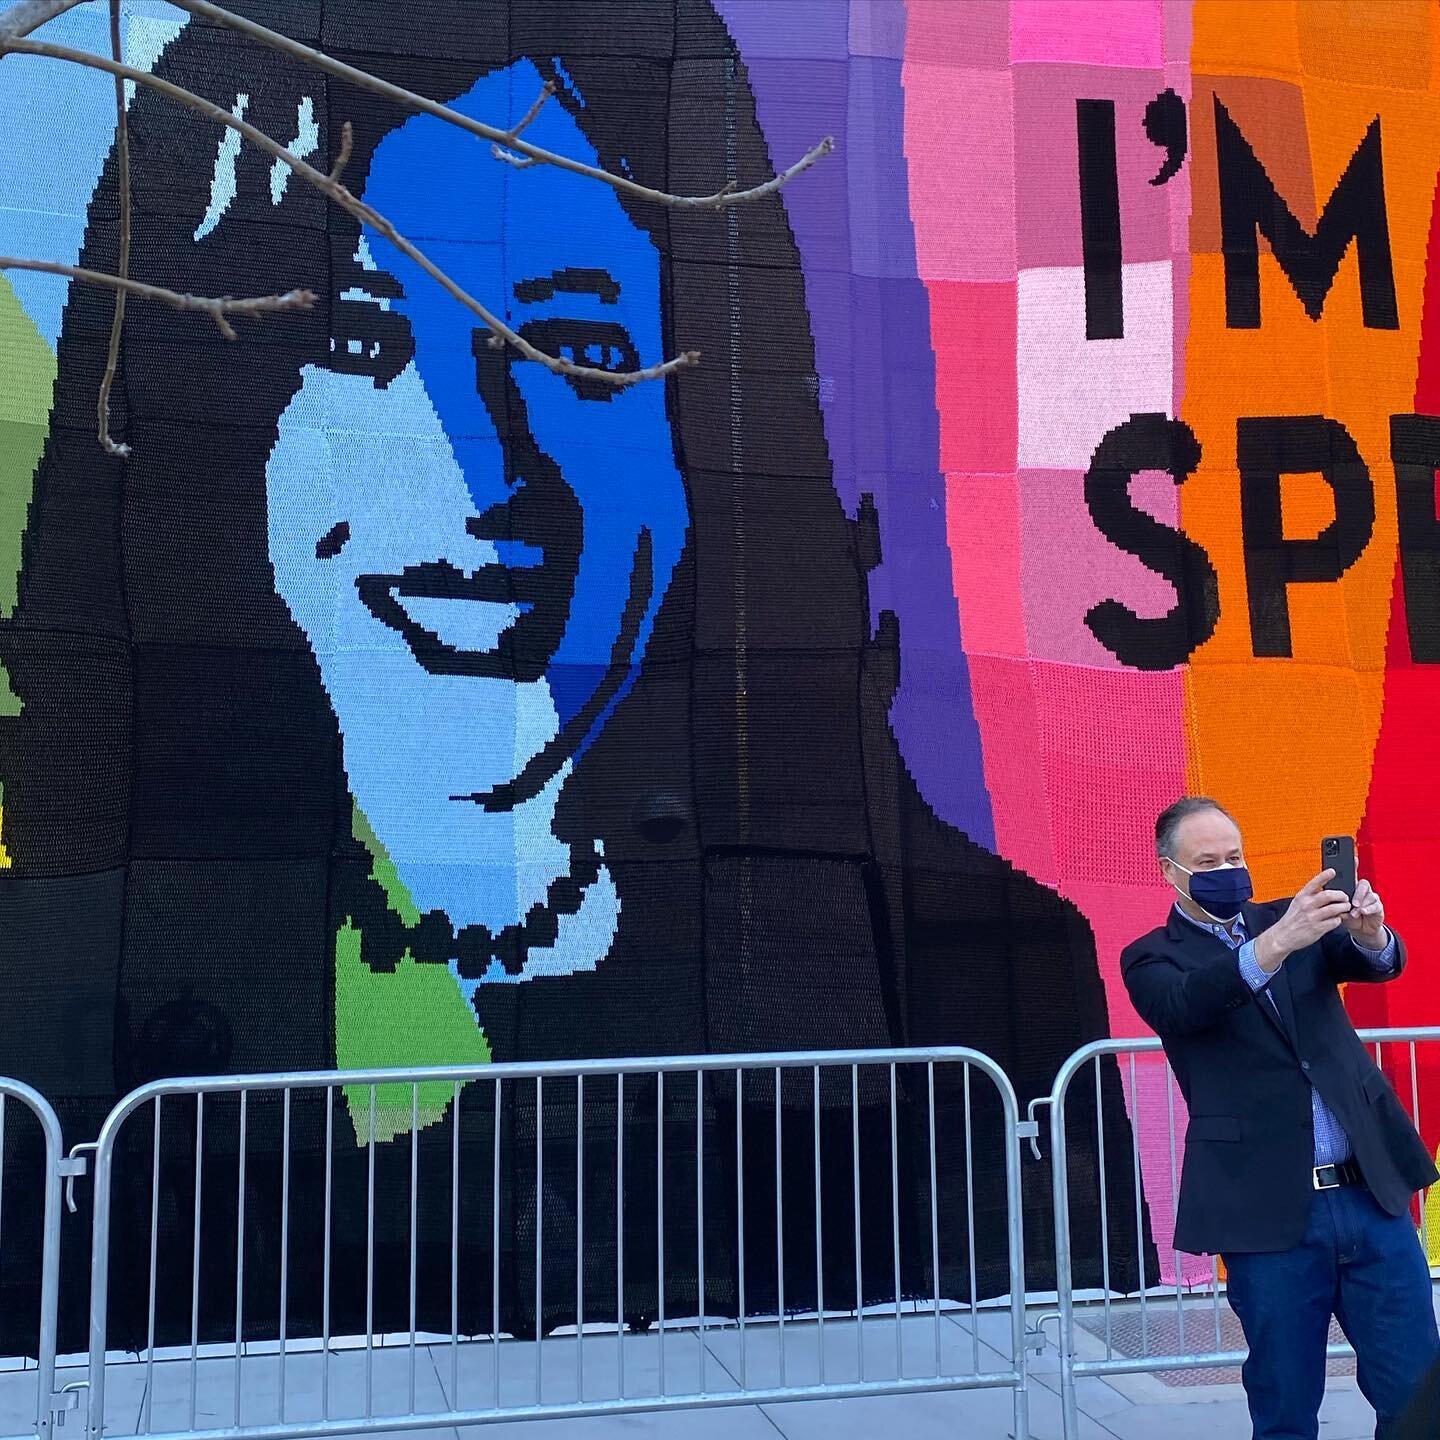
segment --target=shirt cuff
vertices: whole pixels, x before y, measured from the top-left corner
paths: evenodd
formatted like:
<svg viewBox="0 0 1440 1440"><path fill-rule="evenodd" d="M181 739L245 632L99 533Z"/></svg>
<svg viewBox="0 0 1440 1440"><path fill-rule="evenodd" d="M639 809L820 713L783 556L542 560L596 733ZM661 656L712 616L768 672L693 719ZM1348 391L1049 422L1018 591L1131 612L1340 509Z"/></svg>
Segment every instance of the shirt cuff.
<svg viewBox="0 0 1440 1440"><path fill-rule="evenodd" d="M1382 948L1374 949L1363 944L1354 936L1350 937L1355 946L1377 970L1387 970L1393 967L1396 944L1394 936L1386 927L1386 942Z"/></svg>
<svg viewBox="0 0 1440 1440"><path fill-rule="evenodd" d="M1255 941L1251 940L1240 946L1237 952L1237 961L1240 974L1252 991L1258 992L1268 986L1273 977L1263 969L1256 958ZM1376 952L1366 952L1372 955Z"/></svg>

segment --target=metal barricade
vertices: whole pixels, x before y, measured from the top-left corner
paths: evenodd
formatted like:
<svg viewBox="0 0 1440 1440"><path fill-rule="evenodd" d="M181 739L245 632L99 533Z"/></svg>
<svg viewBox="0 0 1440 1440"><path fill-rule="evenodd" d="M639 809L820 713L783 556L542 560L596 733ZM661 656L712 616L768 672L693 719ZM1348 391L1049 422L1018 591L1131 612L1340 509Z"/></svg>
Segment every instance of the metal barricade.
<svg viewBox="0 0 1440 1440"><path fill-rule="evenodd" d="M108 1116L95 1149L88 1434L279 1440L536 1419L985 1388L1011 1389L1018 1440L1028 1435L1019 1126L1014 1090L997 1064L973 1050L941 1048L266 1075L152 1083L132 1093ZM127 1382L115 1352L138 1353Z"/></svg>
<svg viewBox="0 0 1440 1440"><path fill-rule="evenodd" d="M1238 1321L1224 1299L1224 1276L1217 1258L1185 1255L1172 1246L1183 1149L1184 1103L1158 1038L1097 1041L1074 1053L1057 1074L1049 1103L1060 1340L1062 1414L1065 1440L1076 1440L1080 1433L1076 1384L1083 1377L1227 1370L1243 1365L1247 1353ZM1120 1219L1107 1203L1104 1153L1092 1181L1099 1187L1099 1235L1083 1239L1100 1250L1102 1282L1098 1295L1076 1298L1074 1279L1075 1238L1072 1234L1072 1180L1066 1128L1072 1104L1098 1105L1104 1066L1117 1065L1132 1126L1135 1213ZM1418 1128L1421 1116L1418 1048L1440 1040L1440 1027L1361 1030ZM1156 1280L1128 1295L1112 1289L1112 1236L1119 1232L1134 1244L1125 1270ZM1327 1354L1333 1359L1354 1355L1333 1330ZM1426 1239L1429 1192L1419 1197L1417 1220ZM1440 1046L1426 1058L1426 1068L1440 1070Z"/></svg>
<svg viewBox="0 0 1440 1440"><path fill-rule="evenodd" d="M55 1393L60 1224L60 1184L64 1155L61 1128L54 1110L35 1090L20 1082L0 1077L0 1312L34 1318L37 1349L34 1369L26 1361L18 1379L12 1371L4 1388L5 1404L0 1413L0 1434L9 1434L18 1423L27 1427L12 1433L47 1440L56 1419L70 1402ZM38 1234L23 1234L20 1245L7 1248L7 1230L12 1237L16 1224L27 1225L38 1221ZM18 1161L23 1173L18 1182L14 1179ZM15 1248L23 1253L15 1260Z"/></svg>

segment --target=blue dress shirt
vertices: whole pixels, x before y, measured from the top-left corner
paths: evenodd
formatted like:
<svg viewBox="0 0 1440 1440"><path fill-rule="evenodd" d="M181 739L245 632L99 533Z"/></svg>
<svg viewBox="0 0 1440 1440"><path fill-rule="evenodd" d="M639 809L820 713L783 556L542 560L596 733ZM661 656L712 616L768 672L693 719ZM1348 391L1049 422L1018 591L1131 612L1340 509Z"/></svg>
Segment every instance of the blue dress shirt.
<svg viewBox="0 0 1440 1440"><path fill-rule="evenodd" d="M1175 906L1176 912L1189 923L1216 936L1236 952L1240 975L1254 992L1264 992L1265 1000L1280 1014L1268 987L1273 976L1265 972L1255 957L1255 941L1247 936L1244 918L1238 915L1227 924L1214 924L1191 917L1177 902ZM1315 1166L1336 1164L1351 1158L1353 1151L1350 1140L1339 1120L1311 1083L1311 1097ZM1380 975L1393 970L1395 955L1395 939L1387 930L1389 937L1383 949L1372 950L1351 937L1352 941Z"/></svg>

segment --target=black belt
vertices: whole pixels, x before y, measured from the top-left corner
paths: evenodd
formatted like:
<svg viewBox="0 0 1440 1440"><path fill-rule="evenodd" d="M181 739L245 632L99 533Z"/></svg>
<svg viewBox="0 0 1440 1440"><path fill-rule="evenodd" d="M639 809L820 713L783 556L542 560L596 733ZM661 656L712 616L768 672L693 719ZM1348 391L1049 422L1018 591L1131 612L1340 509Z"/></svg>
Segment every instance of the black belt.
<svg viewBox="0 0 1440 1440"><path fill-rule="evenodd" d="M1315 1167L1313 1171L1313 1185L1316 1190L1321 1191L1364 1183L1364 1178L1359 1166L1354 1160L1348 1160L1343 1162Z"/></svg>

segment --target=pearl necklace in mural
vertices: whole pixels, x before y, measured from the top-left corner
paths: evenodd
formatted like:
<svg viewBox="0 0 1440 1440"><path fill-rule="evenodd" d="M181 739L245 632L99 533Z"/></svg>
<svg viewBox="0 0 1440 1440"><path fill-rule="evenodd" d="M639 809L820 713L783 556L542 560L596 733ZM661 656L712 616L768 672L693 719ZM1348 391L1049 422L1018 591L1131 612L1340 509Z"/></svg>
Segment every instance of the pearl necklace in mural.
<svg viewBox="0 0 1440 1440"><path fill-rule="evenodd" d="M371 970L393 971L406 950L417 963L447 964L454 959L461 978L480 981L497 959L507 975L520 975L531 950L552 947L558 936L560 919L578 914L588 890L601 875L600 849L589 840L571 843L569 868L547 886L545 899L530 907L523 920L495 931L478 921L456 929L442 909L425 912L414 926L407 925L385 900L364 906L364 913L354 916L362 931L362 955Z"/></svg>

